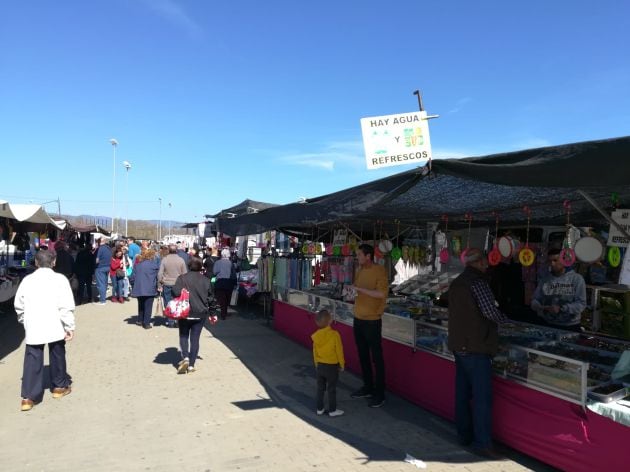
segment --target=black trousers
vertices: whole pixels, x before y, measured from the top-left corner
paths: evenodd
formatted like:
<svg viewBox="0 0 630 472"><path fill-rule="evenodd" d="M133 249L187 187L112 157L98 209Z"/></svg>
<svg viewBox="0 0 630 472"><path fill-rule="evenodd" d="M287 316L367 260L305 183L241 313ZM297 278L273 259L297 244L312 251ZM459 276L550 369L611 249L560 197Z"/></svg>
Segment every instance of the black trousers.
<svg viewBox="0 0 630 472"><path fill-rule="evenodd" d="M319 363L317 366L317 410L324 410L324 394L326 390L328 393L329 412L336 411L336 387L339 376L339 364L329 364Z"/></svg>
<svg viewBox="0 0 630 472"><path fill-rule="evenodd" d="M232 288L228 290L226 289L215 288L215 296L220 306L221 311L220 314L221 320L226 318L232 292Z"/></svg>
<svg viewBox="0 0 630 472"><path fill-rule="evenodd" d="M44 369L44 344L38 345L31 345L27 344L25 352L23 373L21 391L22 398L26 398L36 401L42 401L44 390L43 367ZM65 344L64 340L48 343L51 383L52 388L63 388L71 385L71 378L67 373L66 367Z"/></svg>
<svg viewBox="0 0 630 472"><path fill-rule="evenodd" d="M364 385L366 389L371 391L375 397L384 398L385 382L385 376L384 361L381 340L382 324L382 320L363 320L354 318L353 323L353 330L361 367ZM374 375L373 373L372 364L374 364Z"/></svg>
<svg viewBox="0 0 630 472"><path fill-rule="evenodd" d="M83 301L84 293L86 297L91 303L92 299L92 275L86 276L82 275L77 277L78 279L78 287L76 297L79 302Z"/></svg>
<svg viewBox="0 0 630 472"><path fill-rule="evenodd" d="M150 325L151 321L152 313L153 306L154 296L137 296L138 312L138 321L145 327Z"/></svg>

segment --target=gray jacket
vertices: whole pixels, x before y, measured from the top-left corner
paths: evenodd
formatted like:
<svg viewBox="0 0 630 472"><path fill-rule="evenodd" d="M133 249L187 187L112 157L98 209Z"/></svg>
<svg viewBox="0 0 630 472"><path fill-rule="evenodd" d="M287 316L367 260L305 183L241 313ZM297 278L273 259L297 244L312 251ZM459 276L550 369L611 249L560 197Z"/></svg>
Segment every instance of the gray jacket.
<svg viewBox="0 0 630 472"><path fill-rule="evenodd" d="M538 315L550 324L560 326L569 326L579 324L581 320L581 314L586 306L586 287L584 279L581 275L573 271L568 271L558 277L550 273L540 281L534 293L531 304L531 308L537 311ZM543 310L543 306L550 306L553 305L560 305L560 312L557 314Z"/></svg>
<svg viewBox="0 0 630 472"><path fill-rule="evenodd" d="M176 254L169 254L161 260L158 275L158 281L160 285L174 286L176 281L179 276L185 274L187 271L186 265L183 259Z"/></svg>

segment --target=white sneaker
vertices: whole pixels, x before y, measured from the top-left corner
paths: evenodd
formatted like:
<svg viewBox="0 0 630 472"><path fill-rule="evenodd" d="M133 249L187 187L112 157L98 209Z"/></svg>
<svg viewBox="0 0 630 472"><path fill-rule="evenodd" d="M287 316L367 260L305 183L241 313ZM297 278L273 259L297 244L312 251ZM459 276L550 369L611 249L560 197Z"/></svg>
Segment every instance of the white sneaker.
<svg viewBox="0 0 630 472"><path fill-rule="evenodd" d="M189 360L188 358L184 358L183 360L179 362L177 370L178 375L179 374L185 374L187 371L189 367Z"/></svg>
<svg viewBox="0 0 630 472"><path fill-rule="evenodd" d="M328 413L330 417L334 417L341 416L345 413L343 412L345 411L337 409Z"/></svg>
<svg viewBox="0 0 630 472"><path fill-rule="evenodd" d="M320 416L324 414L325 413L325 409L320 409L322 410L317 410L317 415Z"/></svg>

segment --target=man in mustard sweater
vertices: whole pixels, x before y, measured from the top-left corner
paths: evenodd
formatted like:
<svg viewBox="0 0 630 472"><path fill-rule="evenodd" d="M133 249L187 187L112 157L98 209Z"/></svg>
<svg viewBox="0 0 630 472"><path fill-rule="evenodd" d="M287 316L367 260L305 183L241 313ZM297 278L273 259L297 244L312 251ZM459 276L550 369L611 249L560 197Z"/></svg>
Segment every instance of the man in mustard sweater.
<svg viewBox="0 0 630 472"><path fill-rule="evenodd" d="M358 262L360 267L356 275L353 287L357 294L355 301L353 327L354 335L361 366L364 386L350 395L354 398L370 398L369 406L373 408L381 407L384 403L385 378L384 363L381 341L382 323L382 316L385 308L388 291L388 282L386 270L383 266L373 263L374 248L367 244L361 244L356 251ZM373 376L372 363L374 364L374 374Z"/></svg>
<svg viewBox="0 0 630 472"><path fill-rule="evenodd" d="M336 387L339 376L339 372L344 370L345 362L341 338L338 332L330 327L332 320L332 316L328 310L322 310L316 314L316 323L319 329L311 336L313 343L313 355L317 373L317 415L323 415L326 411L324 408L324 392L328 391L328 400L329 406L328 415L332 417L341 416L344 412L336 408Z"/></svg>

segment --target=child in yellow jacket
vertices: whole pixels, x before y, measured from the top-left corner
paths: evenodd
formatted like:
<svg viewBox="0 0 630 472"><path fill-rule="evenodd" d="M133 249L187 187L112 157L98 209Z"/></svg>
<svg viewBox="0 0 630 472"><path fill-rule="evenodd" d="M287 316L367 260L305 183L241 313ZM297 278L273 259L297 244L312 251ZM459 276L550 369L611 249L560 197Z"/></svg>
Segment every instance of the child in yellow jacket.
<svg viewBox="0 0 630 472"><path fill-rule="evenodd" d="M328 402L329 406L328 415L332 417L341 416L344 412L336 408L336 387L339 376L339 372L344 370L345 362L341 338L338 332L330 327L332 321L332 317L328 310L320 310L316 316L316 323L319 329L311 336L313 343L313 354L317 375L317 415L322 415L327 412L324 408L324 392L328 390Z"/></svg>

